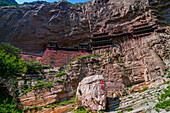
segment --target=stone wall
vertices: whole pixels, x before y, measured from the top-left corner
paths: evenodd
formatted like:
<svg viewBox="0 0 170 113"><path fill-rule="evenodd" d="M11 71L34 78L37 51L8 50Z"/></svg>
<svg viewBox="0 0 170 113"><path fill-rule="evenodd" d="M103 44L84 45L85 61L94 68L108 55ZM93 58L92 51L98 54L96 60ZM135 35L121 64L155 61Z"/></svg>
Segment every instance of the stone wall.
<svg viewBox="0 0 170 113"><path fill-rule="evenodd" d="M34 62L35 61L39 62L41 60L42 56L35 55L27 54L21 54L21 59L25 60L26 61Z"/></svg>
<svg viewBox="0 0 170 113"><path fill-rule="evenodd" d="M50 65L55 67L59 67L65 65L66 65L75 58L85 56L92 54L91 52L87 52L75 51L71 51L55 50L46 50L42 56L32 55L26 54L22 54L22 59L26 61L35 61L39 62L43 65Z"/></svg>

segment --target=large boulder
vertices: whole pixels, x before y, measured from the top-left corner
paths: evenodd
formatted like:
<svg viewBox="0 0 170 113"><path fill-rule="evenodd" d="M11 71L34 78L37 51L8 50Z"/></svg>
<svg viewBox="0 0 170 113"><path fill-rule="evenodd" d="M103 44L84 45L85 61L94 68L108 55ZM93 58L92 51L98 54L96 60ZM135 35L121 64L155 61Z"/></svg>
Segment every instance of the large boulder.
<svg viewBox="0 0 170 113"><path fill-rule="evenodd" d="M106 91L105 86L106 88L104 77L101 75L92 75L94 76L90 76L83 79L79 84L77 90L77 96L80 101L81 99L82 105L83 106L87 109L89 109L93 111L98 111L107 109L106 108Z"/></svg>

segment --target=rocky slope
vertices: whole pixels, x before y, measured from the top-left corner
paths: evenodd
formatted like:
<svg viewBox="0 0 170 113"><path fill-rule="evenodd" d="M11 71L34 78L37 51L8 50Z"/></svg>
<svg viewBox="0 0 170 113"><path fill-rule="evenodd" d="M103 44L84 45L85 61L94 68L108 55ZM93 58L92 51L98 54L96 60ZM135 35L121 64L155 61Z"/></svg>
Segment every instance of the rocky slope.
<svg viewBox="0 0 170 113"><path fill-rule="evenodd" d="M25 51L43 51L44 47L48 42L53 40L58 41L58 44L62 46L73 46L79 43L88 41L91 34L97 32L112 32L115 30L128 30L131 28L132 24L136 24L143 20L147 21L151 23L155 23L156 22L162 25L166 25L169 24L169 15L168 11L170 2L167 0L162 0L160 2L145 0L137 1L139 0L94 0L93 2L89 2L86 4L77 8L73 5L66 2L52 3L47 3L40 5L36 5L5 7L0 8L0 41L9 42L16 46L21 48Z"/></svg>

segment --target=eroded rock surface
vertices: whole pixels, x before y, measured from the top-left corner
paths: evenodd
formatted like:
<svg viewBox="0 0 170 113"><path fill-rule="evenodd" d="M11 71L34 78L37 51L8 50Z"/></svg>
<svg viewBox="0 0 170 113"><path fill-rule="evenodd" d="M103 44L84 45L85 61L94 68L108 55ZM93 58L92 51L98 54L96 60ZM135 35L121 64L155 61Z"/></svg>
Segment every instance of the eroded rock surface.
<svg viewBox="0 0 170 113"><path fill-rule="evenodd" d="M88 33L90 33L87 20L81 8L80 9L76 9L73 5L71 5L66 2L61 2L59 3L47 3L40 5L31 5L15 7L16 6L8 7L4 7L0 8L0 16L1 14L0 21L1 19L0 28L1 33L0 38L1 36L0 41L6 42L10 42L14 45L21 48L25 51L41 51L43 50L45 45L51 40L56 40L62 46L66 46L75 45L81 42L82 41L86 41L88 36L91 35Z"/></svg>
<svg viewBox="0 0 170 113"><path fill-rule="evenodd" d="M121 44L119 48L111 48L94 51L94 53L99 54L101 54L109 52L109 53L104 55L100 57L93 57L85 59L80 59L77 61L72 63L71 65L73 65L66 71L72 75L70 76L80 76L103 75L106 81L107 92L108 96L111 96L115 91L119 91L119 90L133 85L145 82L149 82L155 78L161 75L164 75L165 70L168 69L166 65L170 63L170 50L169 45L170 39L169 35L161 33L162 34L153 33L153 34L149 36L144 38L134 39L128 41Z"/></svg>
<svg viewBox="0 0 170 113"><path fill-rule="evenodd" d="M165 71L167 71L168 67L170 64L170 36L166 33L153 33L146 37L135 39L129 40L125 42L122 42L118 48L111 48L94 51L97 54L101 54L105 53L104 55L94 56L95 57L80 58L75 61L70 63L70 65L62 71L68 73L61 76L54 77L56 74L61 72L61 69L57 68L52 71L48 70L44 78L41 78L42 75L26 75L24 79L19 80L18 85L19 90L21 95L20 96L20 101L24 107L42 106L50 105L66 100L68 100L74 96L76 91L79 93L82 92L82 94L87 95L87 93L94 93L99 90L92 91L87 89L95 89L95 88L91 86L94 86L100 82L93 82L93 79L88 80L86 85L88 87L78 88L79 81L80 82L86 77L93 77L93 75L103 75L105 82L106 86L107 96L112 97L114 93L116 98L117 97L129 94L140 91L146 87L156 86L154 81L158 81L158 83L162 83L167 80L161 78ZM96 108L96 110L104 108L98 106L103 104L98 101L97 101L98 97L93 97L93 95L87 96L87 103L83 102L84 106L90 104L88 109ZM33 88L37 83L40 78L42 82L51 83L52 81L52 86L48 87L39 85L35 88ZM26 83L32 90L24 94L24 91L21 91ZM99 104L92 104L91 97L97 100L93 102L99 102ZM96 89L101 88L97 85ZM43 108L44 111L49 109ZM132 86L131 89L127 87ZM83 96L79 97L84 99ZM87 81L85 79L83 83ZM82 91L77 90L77 88Z"/></svg>
<svg viewBox="0 0 170 113"><path fill-rule="evenodd" d="M92 75L94 76L90 76L83 79L79 84L77 89L77 93L76 93L79 100L81 100L82 106L84 106L88 109L90 109L94 111L96 111L105 110L106 108L106 96L105 81L103 76L101 75Z"/></svg>

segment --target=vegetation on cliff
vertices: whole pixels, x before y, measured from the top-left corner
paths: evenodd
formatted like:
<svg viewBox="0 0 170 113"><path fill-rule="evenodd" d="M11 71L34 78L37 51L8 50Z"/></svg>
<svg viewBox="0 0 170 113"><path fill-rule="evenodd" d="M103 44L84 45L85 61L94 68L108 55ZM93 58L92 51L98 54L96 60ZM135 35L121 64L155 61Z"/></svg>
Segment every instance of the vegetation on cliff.
<svg viewBox="0 0 170 113"><path fill-rule="evenodd" d="M19 54L20 56L20 51L17 47L16 49L15 47L8 44L2 43L0 43L0 70L1 74L0 76L4 78L13 77L21 76L21 74L26 70L26 66L25 68L23 60L21 60Z"/></svg>
<svg viewBox="0 0 170 113"><path fill-rule="evenodd" d="M39 5L44 3L48 3L45 1L34 1L32 2L24 2L23 5Z"/></svg>
<svg viewBox="0 0 170 113"><path fill-rule="evenodd" d="M45 73L41 70L49 68L49 66L42 65L38 62L25 62L25 66L27 67L26 73L24 74L42 74Z"/></svg>
<svg viewBox="0 0 170 113"><path fill-rule="evenodd" d="M18 107L16 103L15 104L14 99L10 102L8 102L8 97L6 100L5 99L1 105L0 103L0 112L3 113L22 113L22 112ZM3 94L3 96L4 96L4 95ZM0 98L1 98L1 97L0 96Z"/></svg>
<svg viewBox="0 0 170 113"><path fill-rule="evenodd" d="M26 67L23 61L23 60L20 59L20 56L21 50L10 45L11 44L4 43L0 43L0 73L1 71L0 77L7 79L15 78L22 75L23 73L26 69ZM0 87L1 88L0 101L0 111L4 113L21 113L21 111L18 107L18 106L14 100L16 100L15 98L10 95L9 94L9 93L5 87ZM17 97L18 92L17 85L16 85L16 89L13 89ZM15 86L15 82L14 85Z"/></svg>
<svg viewBox="0 0 170 113"><path fill-rule="evenodd" d="M7 6L10 5L5 2L0 1L0 6Z"/></svg>
<svg viewBox="0 0 170 113"><path fill-rule="evenodd" d="M0 6L5 6L18 5L18 3L14 0L0 0Z"/></svg>
<svg viewBox="0 0 170 113"><path fill-rule="evenodd" d="M14 92L16 97L20 96L19 95L18 82L17 77L22 77L24 80L25 76L21 76L21 75L26 74L32 74L30 75L37 74L43 74L43 71L41 70L46 69L50 67L39 64L41 63L35 62L24 62L21 58L20 53L21 55L21 50L9 44L5 43L0 43L0 73L1 71L0 77L4 78L11 81L11 83L14 82L13 85L15 86L13 89ZM0 111L3 111L3 113L19 113L21 112L20 109L19 109L15 99L12 99L15 97L12 97L6 89L0 87L2 89L2 93L0 95ZM41 87L43 86L48 87L52 86L52 83L38 82L36 85L31 88L30 88L26 85L24 85L23 91L24 89L24 94L32 90L32 89L36 89L37 87ZM16 81L13 81L14 80Z"/></svg>
<svg viewBox="0 0 170 113"><path fill-rule="evenodd" d="M166 111L170 111L170 99L168 99L170 96L170 86L168 86L167 89L164 90L164 93L161 94L160 97L159 99L158 97L159 103L158 102L155 106L158 111L160 110L157 108L165 109Z"/></svg>

